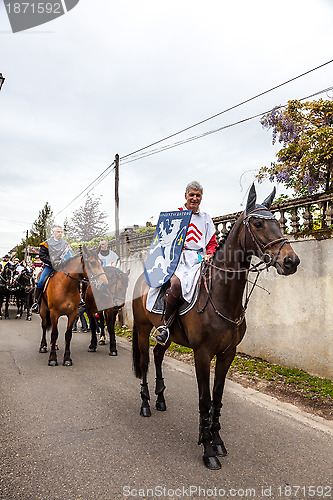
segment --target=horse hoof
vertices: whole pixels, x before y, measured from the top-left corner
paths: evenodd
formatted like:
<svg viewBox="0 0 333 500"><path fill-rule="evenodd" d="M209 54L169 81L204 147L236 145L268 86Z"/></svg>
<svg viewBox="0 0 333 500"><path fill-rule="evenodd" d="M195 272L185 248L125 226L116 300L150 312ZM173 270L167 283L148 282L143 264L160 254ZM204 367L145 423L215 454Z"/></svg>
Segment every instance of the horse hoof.
<svg viewBox="0 0 333 500"><path fill-rule="evenodd" d="M117 350L113 350L109 352L109 355L112 356L117 356L118 352L117 354Z"/></svg>
<svg viewBox="0 0 333 500"><path fill-rule="evenodd" d="M49 360L48 362L48 366L58 366L58 364L57 360Z"/></svg>
<svg viewBox="0 0 333 500"><path fill-rule="evenodd" d="M40 347L39 350L40 353L47 353L47 347L43 346L45 347Z"/></svg>
<svg viewBox="0 0 333 500"><path fill-rule="evenodd" d="M106 343L105 338L101 338L98 343L100 344L98 345L106 345Z"/></svg>
<svg viewBox="0 0 333 500"><path fill-rule="evenodd" d="M96 347L89 346L88 351L89 352L96 352L97 348L96 350Z"/></svg>
<svg viewBox="0 0 333 500"><path fill-rule="evenodd" d="M165 402L157 401L156 402L156 406L155 404L156 410L161 411L166 411L167 408Z"/></svg>
<svg viewBox="0 0 333 500"><path fill-rule="evenodd" d="M221 468L221 464L217 457L211 456L205 456L204 454L203 459L203 461L206 467L211 470L220 470Z"/></svg>
<svg viewBox="0 0 333 500"><path fill-rule="evenodd" d="M63 362L63 366L72 366L72 360L64 360Z"/></svg>
<svg viewBox="0 0 333 500"><path fill-rule="evenodd" d="M32 320L31 316L30 316L26 318L27 321L31 321Z"/></svg>
<svg viewBox="0 0 333 500"><path fill-rule="evenodd" d="M222 444L213 444L213 448L216 453L217 456L221 456L223 457L227 455L227 451L225 447L223 441Z"/></svg>
<svg viewBox="0 0 333 500"><path fill-rule="evenodd" d="M145 417L149 417L151 416L151 412L150 407L141 407L140 414L141 416Z"/></svg>

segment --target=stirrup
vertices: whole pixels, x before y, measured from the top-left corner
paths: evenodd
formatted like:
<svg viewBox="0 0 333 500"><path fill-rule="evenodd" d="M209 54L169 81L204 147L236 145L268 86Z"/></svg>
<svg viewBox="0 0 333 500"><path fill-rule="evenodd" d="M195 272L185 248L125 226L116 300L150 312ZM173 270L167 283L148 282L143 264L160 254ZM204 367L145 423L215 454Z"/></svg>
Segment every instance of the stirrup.
<svg viewBox="0 0 333 500"><path fill-rule="evenodd" d="M31 307L31 312L38 314L40 311L40 306L38 302L35 302Z"/></svg>
<svg viewBox="0 0 333 500"><path fill-rule="evenodd" d="M170 336L170 332L169 328L164 325L161 325L155 329L153 339L154 340L161 345L165 346L168 341ZM160 335L158 332L156 336L156 332L157 332L161 330L164 330L167 334L167 336L165 340L156 338Z"/></svg>

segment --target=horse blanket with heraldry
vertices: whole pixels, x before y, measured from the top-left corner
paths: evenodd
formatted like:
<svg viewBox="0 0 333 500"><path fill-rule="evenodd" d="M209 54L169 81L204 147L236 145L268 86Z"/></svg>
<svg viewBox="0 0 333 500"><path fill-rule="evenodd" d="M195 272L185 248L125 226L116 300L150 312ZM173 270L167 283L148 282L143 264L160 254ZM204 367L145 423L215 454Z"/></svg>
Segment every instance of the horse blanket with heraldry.
<svg viewBox="0 0 333 500"><path fill-rule="evenodd" d="M215 233L215 227L209 214L202 212L192 214L185 239L185 243L177 267L174 272L181 282L182 296L186 302L191 303L197 284L200 272L200 264L205 254L205 250L208 244ZM159 294L160 288L155 287L149 289L146 306L148 311L152 311L157 298Z"/></svg>

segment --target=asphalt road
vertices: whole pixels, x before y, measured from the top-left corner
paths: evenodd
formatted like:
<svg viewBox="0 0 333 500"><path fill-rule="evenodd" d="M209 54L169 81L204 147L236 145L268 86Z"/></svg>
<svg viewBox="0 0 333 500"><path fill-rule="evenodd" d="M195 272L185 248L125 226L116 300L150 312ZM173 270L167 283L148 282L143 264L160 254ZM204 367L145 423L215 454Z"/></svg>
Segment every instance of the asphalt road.
<svg viewBox="0 0 333 500"><path fill-rule="evenodd" d="M38 353L41 334L39 317L34 316L32 322L14 319L0 321L0 429L1 453L0 498L6 500L57 500L147 498L175 499L180 498L267 498L276 499L333 498L332 465L333 423L301 412L294 407L227 381L222 416L223 438L229 453L222 461L222 470L208 471L202 463L202 449L197 445L198 431L197 389L193 368L173 359L166 359L165 366L167 412L163 413L153 410L151 418L140 417L140 382L133 376L131 364L131 344L122 338L118 342L118 357L108 357L108 346L99 347L97 353L88 353L89 333L73 333L72 350L73 367L63 367L61 363L64 337L62 326L59 341L59 367L47 367L48 354ZM149 380L153 407L154 403L154 374L152 369Z"/></svg>

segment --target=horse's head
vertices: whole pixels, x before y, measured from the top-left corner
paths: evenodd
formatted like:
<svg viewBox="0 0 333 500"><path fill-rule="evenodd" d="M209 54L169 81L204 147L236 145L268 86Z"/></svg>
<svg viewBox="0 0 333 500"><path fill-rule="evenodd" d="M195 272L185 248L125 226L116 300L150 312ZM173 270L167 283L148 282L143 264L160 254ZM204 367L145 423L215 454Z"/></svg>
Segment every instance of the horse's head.
<svg viewBox="0 0 333 500"><path fill-rule="evenodd" d="M92 287L93 287L97 290L104 291L106 290L108 285L108 281L102 266L102 262L95 251L87 249L84 245L81 251L81 261L84 275L89 281Z"/></svg>
<svg viewBox="0 0 333 500"><path fill-rule="evenodd" d="M276 192L274 188L271 194L266 198L262 204L256 204L256 193L254 183L250 190L245 211L244 210L243 221L245 228L243 235L243 247L251 253L256 255L266 263L273 266L277 269L278 274L287 275L295 273L300 262L298 257L293 250L287 238L282 235L279 223L269 209L273 201Z"/></svg>
<svg viewBox="0 0 333 500"><path fill-rule="evenodd" d="M22 285L27 287L32 286L33 286L33 273L30 269L26 268L24 268L20 274L17 281L21 283Z"/></svg>
<svg viewBox="0 0 333 500"><path fill-rule="evenodd" d="M5 265L5 266L2 273L2 276L5 281L7 287L12 286L14 281L15 273L16 266L10 262Z"/></svg>
<svg viewBox="0 0 333 500"><path fill-rule="evenodd" d="M130 270L124 272L117 268L113 266L109 266L105 268L105 272L107 276L108 282L108 290L113 300L113 306L119 309L123 307L125 303L125 298L128 285L129 277Z"/></svg>

